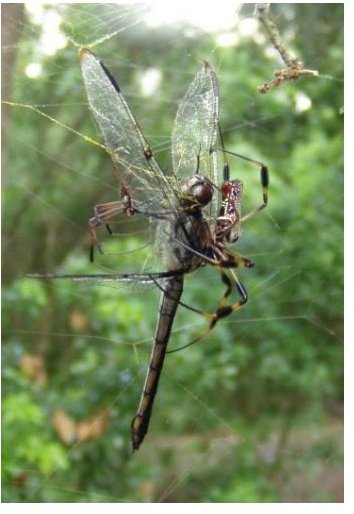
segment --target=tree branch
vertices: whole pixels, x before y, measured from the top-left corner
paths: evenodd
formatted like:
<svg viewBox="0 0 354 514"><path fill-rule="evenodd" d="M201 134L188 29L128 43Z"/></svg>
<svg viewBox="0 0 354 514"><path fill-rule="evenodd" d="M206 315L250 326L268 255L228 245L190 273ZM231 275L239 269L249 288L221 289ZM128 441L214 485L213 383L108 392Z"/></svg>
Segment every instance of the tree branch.
<svg viewBox="0 0 354 514"><path fill-rule="evenodd" d="M318 76L318 70L313 70L305 69L301 60L291 54L285 47L282 41L278 30L274 23L269 19L270 4L256 4L256 8L255 15L262 25L269 40L280 55L286 67L279 71L275 72L272 80L264 83L258 87L259 92L265 94L271 89L279 86L283 83L287 81L295 80L304 75Z"/></svg>

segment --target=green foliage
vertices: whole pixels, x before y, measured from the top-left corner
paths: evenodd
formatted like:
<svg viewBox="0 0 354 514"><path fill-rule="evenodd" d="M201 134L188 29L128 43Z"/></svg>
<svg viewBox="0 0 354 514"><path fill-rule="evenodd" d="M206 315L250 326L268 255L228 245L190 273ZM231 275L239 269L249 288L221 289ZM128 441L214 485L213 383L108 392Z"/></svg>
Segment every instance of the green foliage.
<svg viewBox="0 0 354 514"><path fill-rule="evenodd" d="M134 23L140 15L137 7L108 4L68 4L60 10L67 46L50 56L38 50L43 28L28 17L19 38L11 101L39 106L45 113L79 133L101 140L87 107L75 44L87 44L114 33L94 49L116 76L162 167L171 166L169 151L171 129L178 102L204 58L217 69L221 96L220 117L226 149L267 162L270 170L270 199L268 209L245 223L236 249L254 259L257 267L239 273L250 295L247 306L222 323L201 343L167 357L148 435L142 449L130 455L130 422L136 410L151 345L158 303L157 291L135 291L55 280L32 280L26 273L88 273L140 271L147 262L149 235L140 237L140 225L133 219L111 223L118 236L111 238L98 231L107 255L97 255L93 265L88 262L87 221L95 204L116 200L118 187L106 154L72 132L28 109L12 107L5 134L5 183L3 229L3 328L6 339L3 345L3 501L70 502L171 501L220 502L341 501L342 432L343 216L343 146L341 109L343 102L343 13L341 4L276 4L271 9L280 31L288 35L286 41L307 66L319 70L319 78L304 78L259 96L256 88L282 66L267 50L268 43L243 34L236 26L237 45L224 48L215 42L215 35L183 26L154 28ZM213 310L224 291L217 272L208 266L187 278L183 301L202 310ZM257 168L230 156L231 176L239 176L245 184L244 213L261 203L261 191ZM205 320L180 307L169 346L172 350L184 345L205 330ZM163 77L154 96L144 97L141 91L141 75L150 68L159 69ZM78 431L103 412L109 413L101 434L83 440ZM71 439L66 442L55 427L54 416L61 409L75 424ZM25 74L26 65L40 60L43 74L34 79ZM35 356L44 368L25 365L27 356ZM301 95L312 101L309 110L298 108ZM241 13L240 23L249 16L247 3Z"/></svg>

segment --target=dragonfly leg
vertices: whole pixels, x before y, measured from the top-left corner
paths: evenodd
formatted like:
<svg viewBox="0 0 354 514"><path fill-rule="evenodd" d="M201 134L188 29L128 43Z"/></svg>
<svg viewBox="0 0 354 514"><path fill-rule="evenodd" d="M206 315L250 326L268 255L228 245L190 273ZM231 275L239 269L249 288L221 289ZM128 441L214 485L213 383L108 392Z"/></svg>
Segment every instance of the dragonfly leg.
<svg viewBox="0 0 354 514"><path fill-rule="evenodd" d="M250 268L254 267L254 262L247 257L237 252L232 251L228 249L227 250L216 243L212 248L214 254L214 258L200 252L194 248L184 243L183 241L175 239L178 243L180 245L196 255L200 256L203 261L212 265L219 269L220 268Z"/></svg>

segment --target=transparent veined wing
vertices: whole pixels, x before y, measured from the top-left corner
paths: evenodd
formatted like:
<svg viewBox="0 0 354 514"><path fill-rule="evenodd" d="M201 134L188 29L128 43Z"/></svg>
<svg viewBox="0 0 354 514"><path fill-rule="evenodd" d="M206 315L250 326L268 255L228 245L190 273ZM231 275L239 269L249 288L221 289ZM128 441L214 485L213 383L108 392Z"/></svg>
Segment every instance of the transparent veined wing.
<svg viewBox="0 0 354 514"><path fill-rule="evenodd" d="M181 273L174 271L168 271L164 272L150 272L121 274L117 273L105 274L100 273L98 274L83 275L67 274L29 274L28 277L37 279L50 280L54 279L67 280L90 284L96 286L103 286L115 289L122 289L133 292L141 292L148 289L157 287L164 290L169 279L176 276L180 276Z"/></svg>
<svg viewBox="0 0 354 514"><path fill-rule="evenodd" d="M188 88L179 106L175 120L172 135L172 155L174 174L179 178L191 177L197 170L214 184L218 184L217 167L217 148L219 105L219 95L217 78L215 72L208 63L204 62L203 68L197 74ZM215 194L210 206L210 215L217 215L217 195Z"/></svg>
<svg viewBox="0 0 354 514"><path fill-rule="evenodd" d="M87 49L83 47L80 51L80 59L83 77L90 107L104 138L105 144L118 174L121 185L127 188L134 204L154 211L170 206L174 199L174 190L173 175L168 176L163 172L155 159L149 146L117 83L109 71L99 59Z"/></svg>

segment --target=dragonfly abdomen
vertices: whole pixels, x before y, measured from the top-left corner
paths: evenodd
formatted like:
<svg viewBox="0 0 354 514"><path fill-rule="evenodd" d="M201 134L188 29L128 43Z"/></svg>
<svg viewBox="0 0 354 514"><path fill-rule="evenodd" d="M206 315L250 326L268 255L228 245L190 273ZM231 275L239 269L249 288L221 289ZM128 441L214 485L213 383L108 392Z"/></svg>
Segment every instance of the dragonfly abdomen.
<svg viewBox="0 0 354 514"><path fill-rule="evenodd" d="M137 450L140 446L148 430L152 409L165 356L168 342L177 307L183 291L183 276L179 275L171 278L166 281L160 300L159 312L152 351L147 374L137 414L132 421L131 428L132 444L133 450Z"/></svg>

